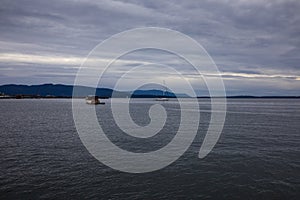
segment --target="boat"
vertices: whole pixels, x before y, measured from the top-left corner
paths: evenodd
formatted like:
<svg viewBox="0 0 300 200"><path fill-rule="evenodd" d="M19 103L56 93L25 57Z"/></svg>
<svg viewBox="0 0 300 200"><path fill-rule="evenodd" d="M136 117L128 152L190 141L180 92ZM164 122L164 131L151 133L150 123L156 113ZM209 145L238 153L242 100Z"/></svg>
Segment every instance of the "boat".
<svg viewBox="0 0 300 200"><path fill-rule="evenodd" d="M169 99L165 97L159 97L161 98L156 98L156 101L169 101Z"/></svg>
<svg viewBox="0 0 300 200"><path fill-rule="evenodd" d="M100 102L99 97L94 95L90 95L86 97L86 103L89 104L94 105L101 104L105 104L105 102Z"/></svg>
<svg viewBox="0 0 300 200"><path fill-rule="evenodd" d="M155 99L157 101L169 101L169 99L167 98L165 93L167 92L167 87L165 85L165 81L163 81L164 89L162 96Z"/></svg>

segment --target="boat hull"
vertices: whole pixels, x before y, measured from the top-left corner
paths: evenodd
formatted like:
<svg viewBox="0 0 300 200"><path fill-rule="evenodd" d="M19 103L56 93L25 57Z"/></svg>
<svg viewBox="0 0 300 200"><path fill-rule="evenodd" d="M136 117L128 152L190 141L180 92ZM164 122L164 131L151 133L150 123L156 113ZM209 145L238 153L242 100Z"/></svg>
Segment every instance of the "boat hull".
<svg viewBox="0 0 300 200"><path fill-rule="evenodd" d="M104 104L106 103L104 102L100 102L98 97L96 96L90 96L86 97L86 103L91 105Z"/></svg>

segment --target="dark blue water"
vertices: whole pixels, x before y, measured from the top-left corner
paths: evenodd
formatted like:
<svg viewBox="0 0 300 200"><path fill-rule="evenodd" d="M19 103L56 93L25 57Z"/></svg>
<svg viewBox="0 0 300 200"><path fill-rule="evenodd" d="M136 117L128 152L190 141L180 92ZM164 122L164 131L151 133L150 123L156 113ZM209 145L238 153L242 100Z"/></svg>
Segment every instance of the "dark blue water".
<svg viewBox="0 0 300 200"><path fill-rule="evenodd" d="M113 170L102 164L90 155L81 142L75 128L72 116L71 100L0 100L0 199L64 199L68 198L77 199L300 199L300 99L229 99L227 116L223 132L219 141L211 153L203 159L198 159L198 154L201 143L209 122L210 110L209 100L200 99L201 115L201 120L199 132L192 145L184 155L171 165L161 170L144 174L129 174ZM163 147L173 138L172 134L178 127L179 116L177 103L172 101L164 104L168 111L168 119L165 127L159 135L149 141L133 139L122 133L115 125L110 113L109 102L105 105L96 107L100 123L107 132L108 137L122 148L138 152L144 152ZM141 125L149 124L149 118L147 114L149 106L155 102L140 99L133 101L131 105L131 115L135 122Z"/></svg>

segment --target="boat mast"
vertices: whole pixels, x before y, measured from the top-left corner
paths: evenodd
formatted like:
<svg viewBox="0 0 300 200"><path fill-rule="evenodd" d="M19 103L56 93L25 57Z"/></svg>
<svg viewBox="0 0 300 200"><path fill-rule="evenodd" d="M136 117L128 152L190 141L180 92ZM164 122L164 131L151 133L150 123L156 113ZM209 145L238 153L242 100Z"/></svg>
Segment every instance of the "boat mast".
<svg viewBox="0 0 300 200"><path fill-rule="evenodd" d="M164 88L163 93L163 97L165 97L165 92L166 94L167 88L165 82L165 80L163 80L163 84Z"/></svg>

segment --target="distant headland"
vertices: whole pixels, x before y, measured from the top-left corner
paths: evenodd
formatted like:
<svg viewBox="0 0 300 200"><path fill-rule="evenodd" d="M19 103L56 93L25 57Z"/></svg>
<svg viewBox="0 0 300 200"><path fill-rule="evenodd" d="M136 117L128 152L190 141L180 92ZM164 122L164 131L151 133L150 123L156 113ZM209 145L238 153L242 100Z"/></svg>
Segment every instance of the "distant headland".
<svg viewBox="0 0 300 200"><path fill-rule="evenodd" d="M0 98L18 98L16 99L25 98L71 98L73 97L78 98L85 97L89 95L94 94L102 98L109 98L113 97L124 98L128 97L139 98L157 98L163 95L169 98L176 98L175 94L171 92L167 92L163 93L163 91L154 89L152 90L137 90L132 92L130 91L117 91L112 89L106 88L96 88L84 86L78 86L58 84L52 84L30 85L23 85L9 84L0 86ZM184 94L180 94L176 97L190 97ZM73 90L76 86L76 92L77 93L73 94Z"/></svg>

